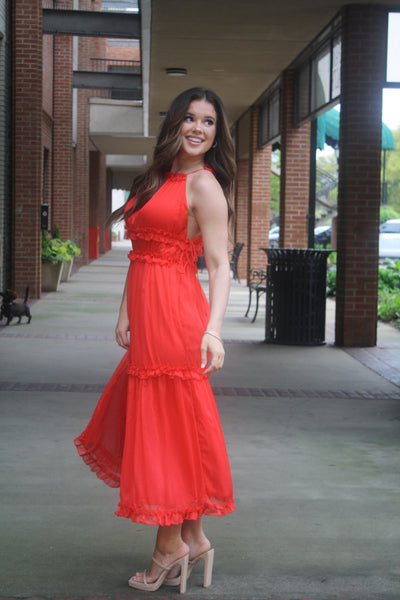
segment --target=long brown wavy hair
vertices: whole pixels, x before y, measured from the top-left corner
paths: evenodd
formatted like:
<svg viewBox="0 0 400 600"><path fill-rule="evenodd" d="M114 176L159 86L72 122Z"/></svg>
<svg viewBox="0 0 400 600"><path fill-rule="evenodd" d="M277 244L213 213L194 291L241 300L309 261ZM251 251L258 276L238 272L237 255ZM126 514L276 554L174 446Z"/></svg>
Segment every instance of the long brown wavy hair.
<svg viewBox="0 0 400 600"><path fill-rule="evenodd" d="M205 100L213 105L217 115L215 142L205 155L205 164L211 168L221 186L227 201L229 219L233 213L232 206L233 187L236 170L234 155L234 145L229 129L226 113L222 102L216 93L210 90L199 87L194 87L179 94L172 103L165 117L157 140L152 164L146 171L135 178L126 204L113 213L110 220L115 221L123 218L127 218L146 204L165 181L167 173L171 170L173 162L179 152L181 145L180 129L187 114L190 103L195 100ZM136 197L135 203L125 212L126 205L132 197Z"/></svg>

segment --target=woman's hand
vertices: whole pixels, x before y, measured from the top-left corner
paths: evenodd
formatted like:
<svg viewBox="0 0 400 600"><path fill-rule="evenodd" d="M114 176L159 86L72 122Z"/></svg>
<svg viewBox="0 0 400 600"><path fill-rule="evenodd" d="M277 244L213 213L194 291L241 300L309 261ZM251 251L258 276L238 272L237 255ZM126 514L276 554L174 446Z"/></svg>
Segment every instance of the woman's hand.
<svg viewBox="0 0 400 600"><path fill-rule="evenodd" d="M115 330L115 335L118 345L128 351L130 344L130 339L129 334L130 328L128 316L127 303L127 287L128 275L125 282L125 283L117 324Z"/></svg>
<svg viewBox="0 0 400 600"><path fill-rule="evenodd" d="M115 335L118 345L127 350L129 349L130 342L129 335L129 321L126 315L120 314L116 327L115 331Z"/></svg>
<svg viewBox="0 0 400 600"><path fill-rule="evenodd" d="M203 371L203 375L206 375L221 369L224 363L225 352L222 340L216 334L212 335L209 333L204 333L201 343L201 368L204 368L207 364L208 355L210 355L210 359L207 368Z"/></svg>

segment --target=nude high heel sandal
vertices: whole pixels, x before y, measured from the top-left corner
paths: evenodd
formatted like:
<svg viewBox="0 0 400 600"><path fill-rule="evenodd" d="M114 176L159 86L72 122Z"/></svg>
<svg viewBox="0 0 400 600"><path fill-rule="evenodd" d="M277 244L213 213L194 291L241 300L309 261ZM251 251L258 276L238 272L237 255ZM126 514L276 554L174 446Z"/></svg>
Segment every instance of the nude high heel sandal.
<svg viewBox="0 0 400 600"><path fill-rule="evenodd" d="M146 580L146 571L143 572L143 582L136 581L135 576L131 577L128 582L128 585L133 588L145 591L157 591L165 581L168 573L174 566L179 566L181 570L181 575L180 580L177 585L180 585L180 592L181 594L185 593L188 575L189 554L186 555L170 564L168 567L162 566L153 556L152 560L156 565L162 569L162 571L159 576L154 582L148 583Z"/></svg>
<svg viewBox="0 0 400 600"><path fill-rule="evenodd" d="M189 561L188 565L187 578L189 578L194 566L201 560L205 561L204 562L203 587L206 588L210 586L212 581L212 577L214 554L214 549L212 548L207 551L195 557ZM164 585L169 586L175 586L180 585L183 574L181 570L181 575L173 578L166 578L164 581Z"/></svg>

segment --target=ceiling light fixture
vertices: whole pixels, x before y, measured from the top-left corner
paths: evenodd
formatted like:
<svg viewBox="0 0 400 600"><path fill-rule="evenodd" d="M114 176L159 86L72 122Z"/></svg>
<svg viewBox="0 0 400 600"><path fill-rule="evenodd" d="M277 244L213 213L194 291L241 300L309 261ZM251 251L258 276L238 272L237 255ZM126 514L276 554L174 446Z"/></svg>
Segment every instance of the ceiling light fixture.
<svg viewBox="0 0 400 600"><path fill-rule="evenodd" d="M170 76L182 77L187 75L187 69L185 68L166 68L166 74Z"/></svg>

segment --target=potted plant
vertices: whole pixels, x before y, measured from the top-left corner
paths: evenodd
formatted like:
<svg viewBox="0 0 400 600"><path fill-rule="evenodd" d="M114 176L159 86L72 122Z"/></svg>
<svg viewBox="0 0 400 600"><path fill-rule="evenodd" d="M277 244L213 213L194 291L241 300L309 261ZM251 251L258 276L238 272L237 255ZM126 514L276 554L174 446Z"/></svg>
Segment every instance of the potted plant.
<svg viewBox="0 0 400 600"><path fill-rule="evenodd" d="M57 247L57 249L62 257L63 263L61 278L61 282L67 281L71 274L74 258L75 256L79 256L81 252L80 248L78 247L76 243L70 240L66 240L66 241L61 238L59 227L55 224L52 234L52 239Z"/></svg>
<svg viewBox="0 0 400 600"><path fill-rule="evenodd" d="M70 240L66 240L64 243L66 249L69 255L69 259L68 262L64 263L63 272L62 271L61 281L66 281L70 277L74 260L74 258L81 254L81 250L76 243Z"/></svg>
<svg viewBox="0 0 400 600"><path fill-rule="evenodd" d="M47 235L46 231L42 230L42 291L57 291L61 280L61 274L65 258L57 244L54 243L54 240Z"/></svg>

